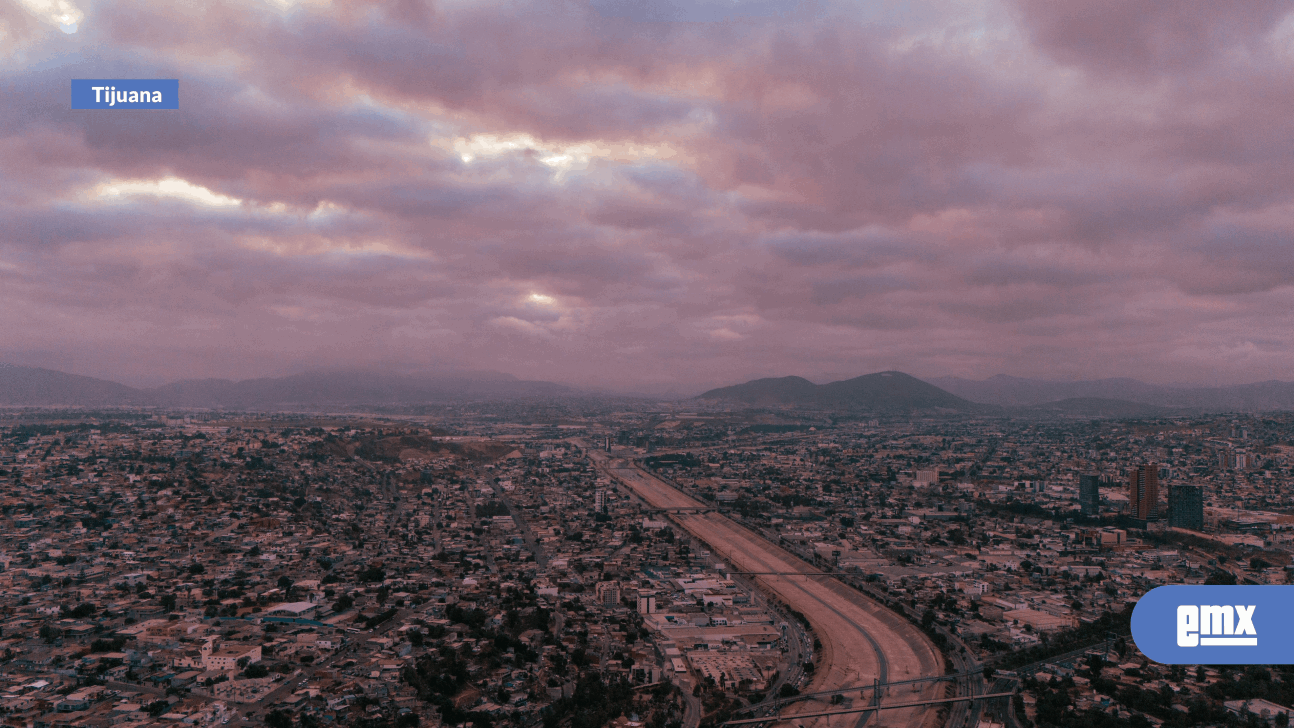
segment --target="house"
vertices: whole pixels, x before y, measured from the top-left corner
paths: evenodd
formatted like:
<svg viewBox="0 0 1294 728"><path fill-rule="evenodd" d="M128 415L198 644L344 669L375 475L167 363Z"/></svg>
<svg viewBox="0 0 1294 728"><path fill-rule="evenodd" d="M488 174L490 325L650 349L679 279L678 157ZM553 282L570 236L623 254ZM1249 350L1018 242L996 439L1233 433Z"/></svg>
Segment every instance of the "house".
<svg viewBox="0 0 1294 728"><path fill-rule="evenodd" d="M277 604L264 613L268 616L279 616L306 619L314 618L318 605L310 602L290 602Z"/></svg>
<svg viewBox="0 0 1294 728"><path fill-rule="evenodd" d="M246 658L245 664L251 664L259 662L262 658L261 645L248 645L235 643L218 648L214 647L212 642L208 642L202 648L203 658L202 667L206 670L218 670L225 671L241 669L238 662Z"/></svg>

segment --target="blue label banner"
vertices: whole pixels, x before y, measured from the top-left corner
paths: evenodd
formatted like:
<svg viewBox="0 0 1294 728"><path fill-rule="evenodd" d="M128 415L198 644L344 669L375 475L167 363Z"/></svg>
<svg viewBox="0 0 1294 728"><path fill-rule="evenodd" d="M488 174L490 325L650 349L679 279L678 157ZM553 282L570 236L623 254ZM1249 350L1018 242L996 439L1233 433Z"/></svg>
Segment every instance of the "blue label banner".
<svg viewBox="0 0 1294 728"><path fill-rule="evenodd" d="M1149 659L1166 664L1294 664L1294 586L1258 585L1174 585L1155 588L1139 599L1132 614L1132 635L1137 646Z"/></svg>
<svg viewBox="0 0 1294 728"><path fill-rule="evenodd" d="M150 110L179 110L179 79L72 79L71 84L71 109Z"/></svg>

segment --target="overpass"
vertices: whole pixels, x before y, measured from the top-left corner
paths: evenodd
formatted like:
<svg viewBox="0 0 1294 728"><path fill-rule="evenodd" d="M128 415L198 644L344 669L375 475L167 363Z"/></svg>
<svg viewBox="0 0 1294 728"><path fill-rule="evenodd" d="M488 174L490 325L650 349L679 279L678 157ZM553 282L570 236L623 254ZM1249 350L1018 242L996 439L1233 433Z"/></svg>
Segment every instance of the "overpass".
<svg viewBox="0 0 1294 728"><path fill-rule="evenodd" d="M739 709L735 712L740 713L755 710L777 707L809 699L854 693L859 693L860 697L866 691L872 691L872 699L878 702L881 692L895 687L920 685L926 683L956 681L977 673L952 673L943 675L886 683L875 682L868 684L849 686L835 689L801 694L781 699L769 700Z"/></svg>

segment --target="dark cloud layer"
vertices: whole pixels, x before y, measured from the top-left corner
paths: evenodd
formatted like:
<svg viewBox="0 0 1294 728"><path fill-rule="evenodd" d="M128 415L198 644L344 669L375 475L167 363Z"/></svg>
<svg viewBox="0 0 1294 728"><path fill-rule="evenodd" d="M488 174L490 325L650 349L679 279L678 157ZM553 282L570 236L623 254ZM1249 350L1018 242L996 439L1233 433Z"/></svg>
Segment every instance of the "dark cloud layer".
<svg viewBox="0 0 1294 728"><path fill-rule="evenodd" d="M881 4L678 0L663 3L260 0L217 3L75 0L63 4L24 1L0 7L5 99L0 119L0 358L143 383L193 376L254 376L321 367L486 368L583 385L689 390L766 375L844 376L893 367L921 375L1133 376L1160 382L1233 382L1292 377L1294 165L1288 110L1294 97L1294 22L1287 3L941 2ZM92 112L67 109L69 78L180 77L179 112Z"/></svg>

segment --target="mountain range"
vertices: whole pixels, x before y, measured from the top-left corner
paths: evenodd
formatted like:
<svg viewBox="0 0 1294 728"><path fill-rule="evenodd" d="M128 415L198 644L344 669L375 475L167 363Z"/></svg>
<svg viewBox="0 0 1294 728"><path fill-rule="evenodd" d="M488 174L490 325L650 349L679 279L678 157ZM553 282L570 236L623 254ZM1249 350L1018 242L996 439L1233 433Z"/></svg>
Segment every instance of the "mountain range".
<svg viewBox="0 0 1294 728"><path fill-rule="evenodd" d="M943 377L927 379L928 383L970 401L1007 407L1032 407L1062 400L1090 398L1122 401L1186 411L1211 412L1242 412L1294 410L1294 382L1270 381L1223 387L1175 387L1150 384L1133 379L1119 378L1066 382L1040 380L998 375L984 380Z"/></svg>
<svg viewBox="0 0 1294 728"><path fill-rule="evenodd" d="M412 405L466 401L528 399L575 394L571 388L549 382L521 380L494 372L452 372L439 375L410 376L357 371L309 372L287 376L236 381L220 379L184 380L154 388L135 388L110 381L39 368L0 364L0 406L69 406L82 407L155 406L183 408L253 410L261 409L401 405Z"/></svg>
<svg viewBox="0 0 1294 728"><path fill-rule="evenodd" d="M1027 418L1138 418L1207 413L1294 410L1294 382L1272 381L1226 387L1167 387L1124 378L1068 382L1030 379L1000 375L984 380L944 377L921 380L893 370L820 385L798 376L759 379L736 385L709 390L696 398L702 401L724 402L758 407L783 406L864 411L886 414L922 412L935 413L999 414Z"/></svg>
<svg viewBox="0 0 1294 728"><path fill-rule="evenodd" d="M1125 378L1062 382L999 375L981 381L950 376L922 380L901 372L886 371L820 385L798 376L766 378L709 390L693 400L759 407L784 406L894 414L917 412L955 414L999 414L1023 417L1162 417L1176 414L1294 410L1294 382L1271 381L1225 387L1177 387L1156 385ZM378 406L411 406L457 402L521 400L570 396L595 396L589 392L546 381L528 381L497 372L454 371L422 375L402 375L357 371L321 371L237 381L221 379L190 379L152 388L137 388L106 380L47 369L0 364L0 406L63 406L86 407L147 406L202 409L253 410Z"/></svg>

